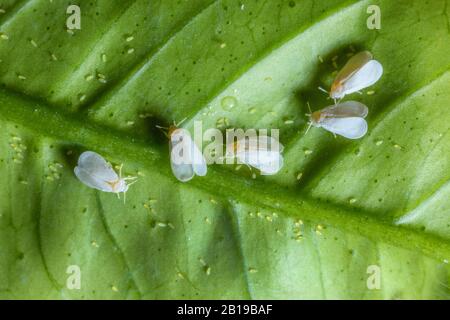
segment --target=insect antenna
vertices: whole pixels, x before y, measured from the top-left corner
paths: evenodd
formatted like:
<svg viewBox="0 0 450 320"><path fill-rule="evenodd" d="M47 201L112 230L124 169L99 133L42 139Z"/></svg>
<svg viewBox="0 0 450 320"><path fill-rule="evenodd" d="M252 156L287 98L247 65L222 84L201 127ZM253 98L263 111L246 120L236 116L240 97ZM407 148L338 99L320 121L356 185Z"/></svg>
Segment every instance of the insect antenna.
<svg viewBox="0 0 450 320"><path fill-rule="evenodd" d="M155 127L159 129L167 138L169 138L168 134L169 128L167 127L165 127L157 125Z"/></svg>
<svg viewBox="0 0 450 320"><path fill-rule="evenodd" d="M119 180L129 180L137 178L138 177L128 177L122 178L123 168L123 163L121 163L121 165L119 167Z"/></svg>
<svg viewBox="0 0 450 320"><path fill-rule="evenodd" d="M331 99L330 94L327 90L320 86L319 85L318 89L326 94L327 94L327 98L328 100Z"/></svg>
<svg viewBox="0 0 450 320"><path fill-rule="evenodd" d="M308 123L308 127L304 135L305 137L307 135L312 126L312 122L310 120Z"/></svg>
<svg viewBox="0 0 450 320"><path fill-rule="evenodd" d="M187 117L181 120L181 121L177 123L174 121L174 125L177 127L178 127L184 123L187 119Z"/></svg>
<svg viewBox="0 0 450 320"><path fill-rule="evenodd" d="M167 138L171 138L169 136L169 132L171 128L169 127L162 126L156 125L155 127L159 129ZM180 121L181 122L176 123L175 119L173 122L173 126L177 128L188 119L186 118L185 118Z"/></svg>
<svg viewBox="0 0 450 320"><path fill-rule="evenodd" d="M323 92L328 95L329 95L329 92L325 89L323 87L319 86L318 89L318 90Z"/></svg>
<svg viewBox="0 0 450 320"><path fill-rule="evenodd" d="M131 177L129 178L135 179L135 180L127 184L128 186L128 187L138 182L137 177ZM126 178L125 178L123 179L128 179Z"/></svg>

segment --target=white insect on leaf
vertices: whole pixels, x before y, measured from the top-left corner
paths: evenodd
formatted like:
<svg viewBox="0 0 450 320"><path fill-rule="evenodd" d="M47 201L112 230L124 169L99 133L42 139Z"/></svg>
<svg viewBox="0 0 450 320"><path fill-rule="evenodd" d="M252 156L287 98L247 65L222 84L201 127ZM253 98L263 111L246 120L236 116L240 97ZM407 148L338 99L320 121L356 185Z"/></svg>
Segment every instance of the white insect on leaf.
<svg viewBox="0 0 450 320"><path fill-rule="evenodd" d="M116 193L119 197L119 193L127 193L129 186L135 182L127 183L128 180L135 180L135 177L127 177L123 178L121 173L122 167L121 165L119 175L115 172L111 165L100 155L91 151L86 151L81 154L78 160L78 165L75 167L74 172L77 178L84 184L91 188L105 192Z"/></svg>
<svg viewBox="0 0 450 320"><path fill-rule="evenodd" d="M364 119L368 113L368 109L364 104L354 101L348 101L327 107L321 110L312 113L308 115L310 119L310 126L322 128L336 135L340 135L349 139L358 139L363 137L367 133L368 127L366 120Z"/></svg>
<svg viewBox="0 0 450 320"><path fill-rule="evenodd" d="M185 129L176 127L178 125L173 125L168 130L167 135L169 139L170 153L170 160L172 172L179 181L186 182L192 179L195 175L200 176L205 176L207 173L207 163L200 149L193 140L189 132Z"/></svg>
<svg viewBox="0 0 450 320"><path fill-rule="evenodd" d="M357 92L374 84L380 79L383 73L383 67L378 61L374 60L372 54L366 50L353 56L346 64L337 75L331 87L330 93L330 97L335 100L342 99L345 95Z"/></svg>
<svg viewBox="0 0 450 320"><path fill-rule="evenodd" d="M268 136L252 136L248 137L244 137L234 142L231 146L227 147L227 158L234 158L238 160L238 162L257 169L261 171L261 175L273 175L278 173L283 166L283 159L282 152L284 147L278 140Z"/></svg>

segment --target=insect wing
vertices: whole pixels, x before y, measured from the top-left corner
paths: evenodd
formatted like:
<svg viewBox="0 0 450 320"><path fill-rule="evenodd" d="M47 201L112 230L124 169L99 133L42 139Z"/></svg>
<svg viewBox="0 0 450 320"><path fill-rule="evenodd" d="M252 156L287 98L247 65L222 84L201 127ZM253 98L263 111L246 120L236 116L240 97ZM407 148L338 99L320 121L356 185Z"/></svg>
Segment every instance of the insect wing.
<svg viewBox="0 0 450 320"><path fill-rule="evenodd" d="M195 174L199 176L205 176L207 173L207 166L206 161L201 151L194 141L189 137L190 140L193 158L193 169Z"/></svg>
<svg viewBox="0 0 450 320"><path fill-rule="evenodd" d="M99 179L106 181L117 181L119 178L116 172L112 168L111 166L103 157L96 153L91 151L86 151L80 155L78 162L78 167L84 169L85 171Z"/></svg>
<svg viewBox="0 0 450 320"><path fill-rule="evenodd" d="M88 172L86 170L82 169L79 167L75 167L74 172L77 178L84 184L91 188L106 192L113 192L112 187L112 186L107 183L103 180L97 179Z"/></svg>
<svg viewBox="0 0 450 320"><path fill-rule="evenodd" d="M278 172L281 168L283 164L283 158L281 154L283 148L282 144L272 137L264 136L259 137L250 137L245 141L240 141L236 155L240 162L247 164L260 170L262 175L272 175Z"/></svg>
<svg viewBox="0 0 450 320"><path fill-rule="evenodd" d="M259 142L261 145L262 139L267 139L267 148L274 151L278 151L279 153L283 152L284 148L284 146L276 139L272 137L262 136L263 137L259 137Z"/></svg>
<svg viewBox="0 0 450 320"><path fill-rule="evenodd" d="M278 152L272 151L260 151L258 154L258 162L252 165L256 168L260 170L262 175L271 175L275 174L282 168L283 164L283 159L282 155Z"/></svg>
<svg viewBox="0 0 450 320"><path fill-rule="evenodd" d="M356 117L351 117L347 118L327 118L321 122L321 127L331 132L345 137L349 139L358 139L363 137L367 133L368 127L367 123L364 118Z"/></svg>
<svg viewBox="0 0 450 320"><path fill-rule="evenodd" d="M112 186L106 182L113 182L118 180L119 178L117 174L105 160L101 156L94 152L88 151L80 155L78 162L78 166L74 170L75 174L79 180L88 186L102 191L108 192L112 192Z"/></svg>
<svg viewBox="0 0 450 320"><path fill-rule="evenodd" d="M251 136L245 138L238 141L237 145L238 153L242 151L249 151L268 150L268 149L281 152L283 151L284 147L278 140L270 136Z"/></svg>
<svg viewBox="0 0 450 320"><path fill-rule="evenodd" d="M326 117L339 118L358 117L365 118L368 114L368 108L363 104L359 102L353 101L349 101L333 105L325 108L320 112Z"/></svg>
<svg viewBox="0 0 450 320"><path fill-rule="evenodd" d="M349 94L353 93L368 87L372 85L378 81L381 77L383 73L383 67L379 62L375 60L370 60L372 61L367 62L364 66L357 71L346 80L343 83L344 93Z"/></svg>
<svg viewBox="0 0 450 320"><path fill-rule="evenodd" d="M368 63L372 59L372 55L371 53L367 51L363 51L351 57L345 65L337 75L334 81L336 84L345 82L348 79L363 66Z"/></svg>

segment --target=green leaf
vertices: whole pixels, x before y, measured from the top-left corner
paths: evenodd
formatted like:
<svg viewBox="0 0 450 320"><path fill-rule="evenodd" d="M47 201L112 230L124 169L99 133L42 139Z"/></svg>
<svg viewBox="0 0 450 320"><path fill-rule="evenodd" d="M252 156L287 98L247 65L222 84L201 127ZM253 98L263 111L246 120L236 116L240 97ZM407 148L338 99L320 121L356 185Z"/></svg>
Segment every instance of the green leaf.
<svg viewBox="0 0 450 320"><path fill-rule="evenodd" d="M450 222L450 114L448 110L450 99L450 7L447 0L355 1L322 0L264 1L194 1L100 0L94 1L2 0L0 4L0 120L3 131L0 137L0 298L52 298L56 299L119 298L161 299L166 298L342 299L449 298ZM211 165L207 176L182 184L171 175L167 141L154 127L187 118L184 127L191 129L195 120L203 121L204 129L224 124L234 128L280 128L286 163L279 175L254 178L246 168ZM346 98L364 102L369 108L369 133L361 140L349 141L314 127L306 136L308 100L315 111L331 103L316 87L330 87L334 73L355 51L370 50L383 65L385 73L377 85ZM140 180L128 191L126 204L111 195L87 188L72 173L80 152L92 149ZM78 4L81 9L81 30L66 31L67 5ZM381 30L369 30L366 25L368 5L381 7ZM81 268L81 289L73 290L67 286L69 265ZM371 266L380 269L381 289L370 290ZM231 96L238 102L232 109L222 107L222 99Z"/></svg>

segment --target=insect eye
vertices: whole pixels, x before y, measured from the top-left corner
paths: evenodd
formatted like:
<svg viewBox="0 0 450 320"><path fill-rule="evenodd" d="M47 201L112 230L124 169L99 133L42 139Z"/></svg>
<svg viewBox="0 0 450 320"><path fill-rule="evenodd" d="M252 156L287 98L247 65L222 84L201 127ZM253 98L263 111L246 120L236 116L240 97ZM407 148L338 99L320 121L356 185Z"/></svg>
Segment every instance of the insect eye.
<svg viewBox="0 0 450 320"><path fill-rule="evenodd" d="M313 113L312 112L311 118L313 121L318 122L322 117L322 113L317 111Z"/></svg>

